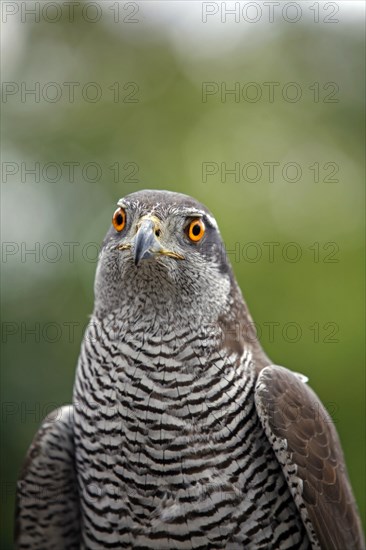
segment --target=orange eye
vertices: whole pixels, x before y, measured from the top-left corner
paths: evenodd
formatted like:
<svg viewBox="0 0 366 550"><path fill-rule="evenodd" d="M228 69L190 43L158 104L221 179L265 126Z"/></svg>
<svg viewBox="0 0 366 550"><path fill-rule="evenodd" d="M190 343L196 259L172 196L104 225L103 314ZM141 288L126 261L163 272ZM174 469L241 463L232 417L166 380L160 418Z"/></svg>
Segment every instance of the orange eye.
<svg viewBox="0 0 366 550"><path fill-rule="evenodd" d="M203 222L200 218L191 221L187 229L187 233L190 240L194 242L197 242L201 240L205 232L205 226Z"/></svg>
<svg viewBox="0 0 366 550"><path fill-rule="evenodd" d="M118 232L122 231L125 226L126 220L126 214L124 209L120 207L113 213L112 223L114 227Z"/></svg>

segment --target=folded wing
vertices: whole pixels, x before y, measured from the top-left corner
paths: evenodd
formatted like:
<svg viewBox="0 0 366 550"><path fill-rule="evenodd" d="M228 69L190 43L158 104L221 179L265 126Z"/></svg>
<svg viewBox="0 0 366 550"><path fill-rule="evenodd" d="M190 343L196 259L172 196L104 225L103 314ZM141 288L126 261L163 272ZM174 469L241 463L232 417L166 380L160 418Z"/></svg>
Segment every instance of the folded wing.
<svg viewBox="0 0 366 550"><path fill-rule="evenodd" d="M80 511L74 461L73 428L73 406L67 406L56 410L44 420L31 445L17 485L17 494L15 528L15 549L21 549L48 550L52 548L57 549L77 550L80 546Z"/></svg>
<svg viewBox="0 0 366 550"><path fill-rule="evenodd" d="M319 548L327 550L363 550L365 546L359 517L349 480L339 439L331 418L317 396L304 382L303 378L280 366L273 365L263 369L259 374L256 386L255 399L256 406L262 425L285 475L287 482L298 508L314 549Z"/></svg>

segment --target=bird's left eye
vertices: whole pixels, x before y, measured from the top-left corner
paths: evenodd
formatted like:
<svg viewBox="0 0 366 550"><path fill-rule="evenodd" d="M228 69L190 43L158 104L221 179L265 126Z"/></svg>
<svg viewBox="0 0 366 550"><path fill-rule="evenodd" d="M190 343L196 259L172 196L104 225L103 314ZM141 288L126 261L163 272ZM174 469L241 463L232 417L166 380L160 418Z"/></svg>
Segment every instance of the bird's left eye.
<svg viewBox="0 0 366 550"><path fill-rule="evenodd" d="M126 213L124 209L120 207L113 213L112 223L114 227L118 232L122 231L125 226L126 222Z"/></svg>
<svg viewBox="0 0 366 550"><path fill-rule="evenodd" d="M188 226L186 231L188 236L191 241L196 242L200 241L204 235L205 231L205 226L203 222L200 218L191 221Z"/></svg>

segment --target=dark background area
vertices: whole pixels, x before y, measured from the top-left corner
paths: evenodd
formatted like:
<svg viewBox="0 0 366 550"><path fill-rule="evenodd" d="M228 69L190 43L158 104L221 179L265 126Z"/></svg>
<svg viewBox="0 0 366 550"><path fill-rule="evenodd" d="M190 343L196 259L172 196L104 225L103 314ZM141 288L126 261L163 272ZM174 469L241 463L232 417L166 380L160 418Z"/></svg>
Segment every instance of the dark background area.
<svg viewBox="0 0 366 550"><path fill-rule="evenodd" d="M2 95L2 418L2 509L5 516L1 548L11 548L12 520L16 479L27 449L43 417L55 407L70 402L80 343L93 306L93 283L98 248L108 228L117 199L128 193L143 188L169 189L193 195L209 207L217 219L237 277L258 328L262 345L274 362L309 376L311 385L331 413L341 439L353 487L362 517L365 513L365 445L363 209L364 201L364 2L297 3L301 11L275 9L272 23L265 4L256 2L261 11L245 11L225 18L219 3L169 2L81 2L71 17L61 2L59 11L51 6L38 17L22 12L21 3L11 3L20 10L3 14Z"/></svg>

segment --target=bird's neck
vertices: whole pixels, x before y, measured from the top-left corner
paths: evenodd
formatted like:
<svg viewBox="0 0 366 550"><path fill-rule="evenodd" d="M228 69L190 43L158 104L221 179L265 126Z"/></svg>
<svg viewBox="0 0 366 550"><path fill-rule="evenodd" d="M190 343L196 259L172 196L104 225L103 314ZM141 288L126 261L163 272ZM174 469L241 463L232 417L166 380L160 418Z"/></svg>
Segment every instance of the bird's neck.
<svg viewBox="0 0 366 550"><path fill-rule="evenodd" d="M219 300L210 300L205 296L203 300L200 293L194 294L179 292L173 287L166 286L162 287L157 283L151 284L150 280L148 285L143 285L137 290L126 285L123 293L115 300L113 310L108 302L108 309L105 308L106 300L100 303L96 299L96 304L92 319L94 324L106 327L115 340L119 340L127 333L133 331L142 335L158 339L181 334L203 336L205 352L215 351L220 348L229 354L233 353L240 356L246 351L250 352L265 365L270 363L262 349L257 337L255 327L239 289L234 281L229 291L222 289L227 294Z"/></svg>

